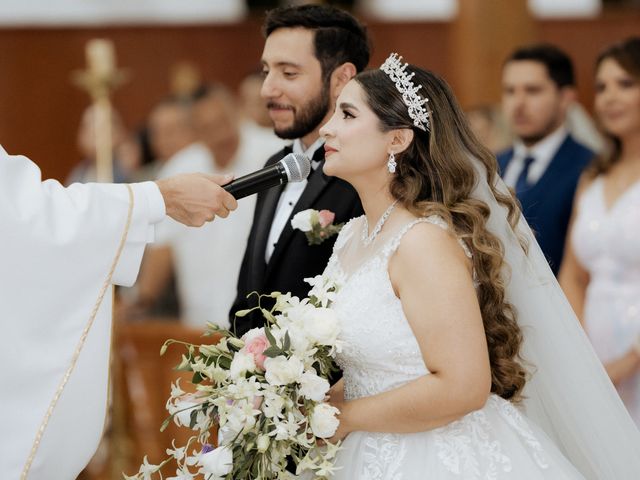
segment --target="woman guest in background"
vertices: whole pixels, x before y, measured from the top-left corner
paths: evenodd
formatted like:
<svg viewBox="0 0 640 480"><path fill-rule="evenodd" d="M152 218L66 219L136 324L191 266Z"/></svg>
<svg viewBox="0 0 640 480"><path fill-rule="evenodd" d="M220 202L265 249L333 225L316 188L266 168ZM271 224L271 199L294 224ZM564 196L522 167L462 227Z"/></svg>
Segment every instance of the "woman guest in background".
<svg viewBox="0 0 640 480"><path fill-rule="evenodd" d="M337 458L334 480L455 479L582 479L615 480L636 478L640 468L640 436L599 362L509 192L496 173L496 159L475 139L451 90L437 75L401 62L394 53L380 69L361 73L348 83L338 98L334 115L321 130L327 152L324 172L350 182L359 194L366 215L350 221L341 231L324 275L340 284L333 306L341 323L342 352L336 356L345 376L331 389L329 402L340 409L340 425L333 440L345 439Z"/></svg>
<svg viewBox="0 0 640 480"><path fill-rule="evenodd" d="M596 60L596 78L595 113L611 144L610 153L598 158L582 177L576 194L575 209L569 240L559 277L560 283L593 343L595 349L636 423L640 425L640 37L635 37L607 48Z"/></svg>

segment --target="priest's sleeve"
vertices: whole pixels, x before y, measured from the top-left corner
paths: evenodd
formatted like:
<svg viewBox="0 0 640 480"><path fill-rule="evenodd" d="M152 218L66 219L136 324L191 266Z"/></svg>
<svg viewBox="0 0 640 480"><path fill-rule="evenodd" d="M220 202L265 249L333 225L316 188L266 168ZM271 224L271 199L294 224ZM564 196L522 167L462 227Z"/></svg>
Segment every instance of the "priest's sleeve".
<svg viewBox="0 0 640 480"><path fill-rule="evenodd" d="M73 480L86 464L96 449L102 433L107 405L111 324L112 284L130 285L135 281L145 245L153 239L153 226L164 217L164 203L156 186L151 182L129 185L77 184L67 188L52 180L42 182L39 168L25 157L8 155L0 146L0 325L3 341L0 350L0 477L8 479Z"/></svg>

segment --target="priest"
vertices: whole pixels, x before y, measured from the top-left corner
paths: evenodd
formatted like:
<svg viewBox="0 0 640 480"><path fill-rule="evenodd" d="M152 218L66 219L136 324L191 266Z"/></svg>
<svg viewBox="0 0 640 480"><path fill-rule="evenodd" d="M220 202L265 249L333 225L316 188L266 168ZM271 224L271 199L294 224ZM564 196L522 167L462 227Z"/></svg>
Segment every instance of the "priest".
<svg viewBox="0 0 640 480"><path fill-rule="evenodd" d="M52 180L42 181L39 168L24 156L11 156L0 146L0 365L0 479L74 480L95 452L102 434L107 407L112 306L112 285L131 285L135 282L145 245L153 239L154 225L167 215L187 225L199 226L217 216L226 217L237 205L236 200L219 186L232 178L191 174L159 181L127 185L101 184L73 185L67 188Z"/></svg>

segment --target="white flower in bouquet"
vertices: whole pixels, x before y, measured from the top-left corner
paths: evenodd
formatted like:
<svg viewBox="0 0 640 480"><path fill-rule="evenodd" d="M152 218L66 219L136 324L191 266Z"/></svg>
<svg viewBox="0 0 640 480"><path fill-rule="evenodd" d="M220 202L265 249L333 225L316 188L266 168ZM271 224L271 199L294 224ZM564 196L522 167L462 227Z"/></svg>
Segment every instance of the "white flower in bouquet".
<svg viewBox="0 0 640 480"><path fill-rule="evenodd" d="M338 291L340 287L340 284L336 282L334 278L330 278L323 275L317 275L317 276L303 279L312 287L309 293L309 297L314 299L323 307L327 307L330 303L334 302Z"/></svg>
<svg viewBox="0 0 640 480"><path fill-rule="evenodd" d="M272 385L286 385L298 382L304 370L304 365L296 356L292 356L288 359L283 356L278 356L274 358L267 358L265 361L265 378L268 383Z"/></svg>
<svg viewBox="0 0 640 480"><path fill-rule="evenodd" d="M175 444L175 440L173 440L172 443L173 448L171 449L166 449L166 453L171 456L177 460L181 460L185 457L186 453L186 447L176 447Z"/></svg>
<svg viewBox="0 0 640 480"><path fill-rule="evenodd" d="M189 470L186 471L182 469L178 469L177 471L176 469L176 476L169 477L168 476L166 480L193 480L193 474L188 471Z"/></svg>
<svg viewBox="0 0 640 480"><path fill-rule="evenodd" d="M256 417L261 414L261 411L255 408L252 401L246 399L236 400L231 400L220 397L212 401L217 408L219 419L220 430L224 437L223 443L227 444L229 439L233 439L241 433L246 433L252 430L256 423Z"/></svg>
<svg viewBox="0 0 640 480"><path fill-rule="evenodd" d="M269 447L270 443L270 439L268 435L267 435L262 434L257 437L256 444L257 448L260 453L265 453Z"/></svg>
<svg viewBox="0 0 640 480"><path fill-rule="evenodd" d="M287 328L286 333L288 333L291 344L291 350L302 358L309 349L310 349L311 343L304 328L304 324L296 322L292 322Z"/></svg>
<svg viewBox="0 0 640 480"><path fill-rule="evenodd" d="M167 409L170 415L174 415L174 420L177 425L189 428L191 423L191 416L194 411L201 406L201 402L195 400L193 396L187 396L172 403L167 403Z"/></svg>
<svg viewBox="0 0 640 480"><path fill-rule="evenodd" d="M288 440L297 438L297 433L300 427L302 421L296 419L293 413L289 412L286 419L274 421L275 429L269 434L275 437L275 440Z"/></svg>
<svg viewBox="0 0 640 480"><path fill-rule="evenodd" d="M310 423L313 434L320 438L331 438L337 430L339 423L337 416L340 413L338 409L326 403L322 403L315 406L311 415Z"/></svg>
<svg viewBox="0 0 640 480"><path fill-rule="evenodd" d="M230 375L233 380L239 380L240 378L245 376L247 372L251 372L255 371L256 367L253 355L241 352L237 352L234 357L231 363L230 370L229 368Z"/></svg>
<svg viewBox="0 0 640 480"><path fill-rule="evenodd" d="M303 211L299 212L292 218L291 222L291 226L295 229L300 230L304 232L308 232L312 230L314 223L319 223L318 212L312 209L308 209Z"/></svg>
<svg viewBox="0 0 640 480"><path fill-rule="evenodd" d="M330 388L329 382L325 379L318 376L314 369L303 373L300 379L300 394L306 398L318 402L324 401L323 400Z"/></svg>
<svg viewBox="0 0 640 480"><path fill-rule="evenodd" d="M283 418L284 414L283 411L285 407L285 401L280 395L270 391L266 391L264 395L264 401L261 408L263 413L266 417L270 419L279 418Z"/></svg>
<svg viewBox="0 0 640 480"><path fill-rule="evenodd" d="M302 300L288 292L284 294L275 294L275 300L274 311L281 312L285 314L292 308L299 306L303 301L306 302L306 299ZM279 321L277 323L280 327L284 327L286 324ZM276 319L280 320L281 315L276 315Z"/></svg>
<svg viewBox="0 0 640 480"><path fill-rule="evenodd" d="M203 375L211 380L216 383L223 383L229 380L230 374L229 370L224 369L214 364L209 365L202 373Z"/></svg>
<svg viewBox="0 0 640 480"><path fill-rule="evenodd" d="M206 475L208 480L222 480L232 471L233 465L233 451L227 446L222 446L205 452L200 455L198 463L202 467L200 473L204 473Z"/></svg>
<svg viewBox="0 0 640 480"><path fill-rule="evenodd" d="M263 395L262 391L264 387L255 377L245 378L241 377L233 383L229 385L227 390L228 394L228 397L238 400L248 400L253 403L258 402L257 409L262 398L257 398Z"/></svg>
<svg viewBox="0 0 640 480"><path fill-rule="evenodd" d="M285 469L292 459L315 479L325 479L332 470L338 446L324 445L319 439L333 436L338 426L337 409L322 402L329 389L328 376L334 368L332 356L341 347L338 340L339 324L329 306L335 297L336 287L327 277L312 278L312 297L301 300L288 294L273 293L258 298L275 299L275 308L258 307L266 319L266 327L251 330L238 339L232 333L210 324L206 335L215 335L213 345L194 345L175 340L166 341L161 353L172 343L182 343L189 351L183 355L178 369L193 373L191 384L196 390L196 394L187 394L176 381L166 407L171 415L162 428L172 419L180 425L193 428L194 432L185 445L167 450L169 457L159 465L150 465L146 460L137 475L128 478L140 480L162 477L160 470L169 460L177 464L175 480L210 480L232 478L236 480L289 480L295 478ZM208 445L217 430L220 447L214 450ZM251 311L238 312L240 318ZM201 445L203 450L194 449L194 445Z"/></svg>
<svg viewBox="0 0 640 480"><path fill-rule="evenodd" d="M335 344L340 330L338 318L333 310L329 308L315 308L305 319L305 331L308 337L311 341L320 345L330 346Z"/></svg>

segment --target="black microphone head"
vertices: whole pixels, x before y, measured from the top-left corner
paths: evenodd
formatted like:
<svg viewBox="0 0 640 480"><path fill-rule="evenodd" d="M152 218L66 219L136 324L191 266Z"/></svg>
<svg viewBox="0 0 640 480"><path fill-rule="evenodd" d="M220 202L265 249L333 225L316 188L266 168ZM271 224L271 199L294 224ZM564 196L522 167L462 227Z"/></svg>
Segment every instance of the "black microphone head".
<svg viewBox="0 0 640 480"><path fill-rule="evenodd" d="M299 182L307 178L311 169L311 164L309 159L305 155L296 153L290 153L283 158L280 162L285 168L289 182Z"/></svg>

